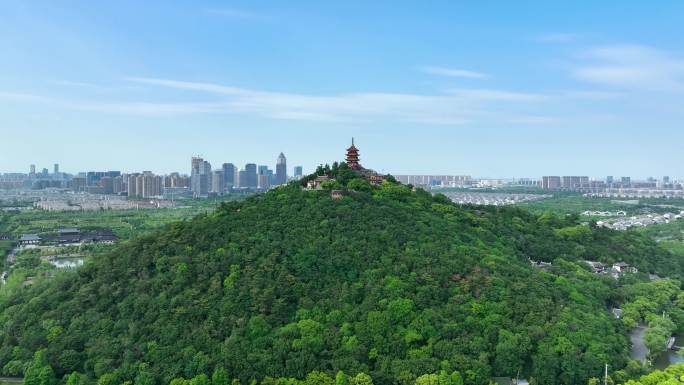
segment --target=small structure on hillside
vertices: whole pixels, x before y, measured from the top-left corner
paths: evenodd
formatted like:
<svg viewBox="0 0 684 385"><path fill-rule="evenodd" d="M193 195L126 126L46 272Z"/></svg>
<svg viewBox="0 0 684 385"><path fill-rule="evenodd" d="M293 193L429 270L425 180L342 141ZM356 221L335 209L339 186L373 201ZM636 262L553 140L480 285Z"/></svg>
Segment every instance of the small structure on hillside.
<svg viewBox="0 0 684 385"><path fill-rule="evenodd" d="M605 271L605 266L603 263L596 261L591 261L588 260L584 261L591 269L593 273L597 273L597 274L606 272Z"/></svg>
<svg viewBox="0 0 684 385"><path fill-rule="evenodd" d="M338 200L343 198L343 191L339 190L332 190L331 193L331 198L335 200Z"/></svg>
<svg viewBox="0 0 684 385"><path fill-rule="evenodd" d="M318 190L322 189L322 184L329 181L334 181L334 179L329 177L325 175L321 175L323 176L318 176L314 179L310 181L307 182L307 189L312 190Z"/></svg>
<svg viewBox="0 0 684 385"><path fill-rule="evenodd" d="M19 242L20 245L33 245L37 244L41 242L41 237L35 234L25 234L20 237Z"/></svg>
<svg viewBox="0 0 684 385"><path fill-rule="evenodd" d="M359 151L354 142L354 138L352 138L352 142L351 146L347 149L346 162L349 167L367 180L373 185L379 185L383 183L386 177L382 175L371 169L367 169L363 167L360 163Z"/></svg>
<svg viewBox="0 0 684 385"><path fill-rule="evenodd" d="M630 265L625 262L617 262L611 265L606 265L600 262L594 261L585 260L584 262L590 267L592 272L596 274L607 274L616 279L623 275L627 273L633 274L638 272L637 268Z"/></svg>
<svg viewBox="0 0 684 385"><path fill-rule="evenodd" d="M616 319L620 319L622 315L623 312L622 309L618 308L613 308L611 311L613 315Z"/></svg>
<svg viewBox="0 0 684 385"><path fill-rule="evenodd" d="M75 228L65 228L57 230L58 234L55 240L58 244L76 244L80 243L81 239L81 233L79 229Z"/></svg>

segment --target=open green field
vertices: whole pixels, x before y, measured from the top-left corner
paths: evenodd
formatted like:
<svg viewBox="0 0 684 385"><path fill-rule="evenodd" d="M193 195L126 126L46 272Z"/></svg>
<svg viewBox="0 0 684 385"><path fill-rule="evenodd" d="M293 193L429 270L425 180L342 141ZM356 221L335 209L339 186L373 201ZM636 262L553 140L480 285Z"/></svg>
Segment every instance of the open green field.
<svg viewBox="0 0 684 385"><path fill-rule="evenodd" d="M211 211L223 201L241 199L243 196L228 196L221 199L200 199L183 201L179 207L158 209L86 211L51 212L36 210L17 212L8 212L0 213L0 234L10 234L15 238L22 234L33 233L44 233L54 231L60 228L75 227L83 230L96 229L112 229L119 238L126 239L144 232L152 230L173 222L193 217L201 213ZM0 242L0 253L2 253L2 246Z"/></svg>
<svg viewBox="0 0 684 385"><path fill-rule="evenodd" d="M555 194L552 198L531 202L525 202L518 205L536 213L547 212L552 212L562 214L579 214L586 210L597 211L625 211L629 216L648 213L663 213L684 210L684 200L680 199L640 199L635 202L625 199L585 197L579 194L569 195L564 194L560 195Z"/></svg>

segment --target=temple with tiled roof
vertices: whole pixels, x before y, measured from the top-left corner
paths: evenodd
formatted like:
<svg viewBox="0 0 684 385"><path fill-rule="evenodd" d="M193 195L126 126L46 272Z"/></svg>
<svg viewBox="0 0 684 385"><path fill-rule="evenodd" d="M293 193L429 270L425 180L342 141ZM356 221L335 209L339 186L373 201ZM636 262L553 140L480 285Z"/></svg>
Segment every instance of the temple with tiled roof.
<svg viewBox="0 0 684 385"><path fill-rule="evenodd" d="M346 162L349 167L354 170L358 170L362 169L362 168L359 162L359 152L354 143L354 138L352 138L352 142L351 146L347 149Z"/></svg>
<svg viewBox="0 0 684 385"><path fill-rule="evenodd" d="M384 181L385 177L379 174L373 170L362 167L360 163L359 151L354 142L354 138L352 138L352 142L351 146L347 149L346 162L347 166L351 169L355 171L360 175L367 179L371 184L378 185Z"/></svg>

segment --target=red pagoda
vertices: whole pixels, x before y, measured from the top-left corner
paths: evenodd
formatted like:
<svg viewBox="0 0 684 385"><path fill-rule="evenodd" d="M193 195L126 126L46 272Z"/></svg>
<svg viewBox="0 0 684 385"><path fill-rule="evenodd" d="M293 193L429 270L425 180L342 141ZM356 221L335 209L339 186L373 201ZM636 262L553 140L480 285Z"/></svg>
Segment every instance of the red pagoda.
<svg viewBox="0 0 684 385"><path fill-rule="evenodd" d="M356 148L354 144L354 140L352 137L352 146L347 149L346 162L349 167L354 170L360 170L361 166L359 162L359 152L357 148Z"/></svg>

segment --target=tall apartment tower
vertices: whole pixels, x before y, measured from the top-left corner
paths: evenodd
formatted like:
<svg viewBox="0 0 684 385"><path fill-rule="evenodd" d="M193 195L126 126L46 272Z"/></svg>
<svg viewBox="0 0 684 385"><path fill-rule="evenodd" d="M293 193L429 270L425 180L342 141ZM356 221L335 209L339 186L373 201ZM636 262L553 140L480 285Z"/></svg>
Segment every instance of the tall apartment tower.
<svg viewBox="0 0 684 385"><path fill-rule="evenodd" d="M542 179L542 188L546 190L553 190L560 189L562 186L561 181L561 177L559 176L543 176Z"/></svg>
<svg viewBox="0 0 684 385"><path fill-rule="evenodd" d="M219 170L214 170L212 176L212 185L211 192L219 194L223 193L225 188L224 173L223 169L217 169Z"/></svg>
<svg viewBox="0 0 684 385"><path fill-rule="evenodd" d="M282 152L278 156L276 167L276 171L275 184L278 185L287 184L287 163L286 158Z"/></svg>
<svg viewBox="0 0 684 385"><path fill-rule="evenodd" d="M268 166L263 165L259 165L261 166L258 166L258 188L264 190L268 190L266 189L270 188L271 182L271 176L272 172L268 168Z"/></svg>
<svg viewBox="0 0 684 385"><path fill-rule="evenodd" d="M303 167L301 166L295 166L294 169L294 177L298 179L302 177L303 175Z"/></svg>
<svg viewBox="0 0 684 385"><path fill-rule="evenodd" d="M193 157L191 161L191 190L195 197L206 196L211 188L211 164L199 157Z"/></svg>
<svg viewBox="0 0 684 385"><path fill-rule="evenodd" d="M139 174L128 174L127 177L127 193L128 197L133 197L137 196L137 178Z"/></svg>
<svg viewBox="0 0 684 385"><path fill-rule="evenodd" d="M250 163L245 165L244 182L244 186L242 179L240 182L240 187L246 187L251 189L255 189L258 187L257 168L257 164Z"/></svg>
<svg viewBox="0 0 684 385"><path fill-rule="evenodd" d="M237 186L237 184L235 180L236 168L233 163L225 163L223 165L222 164L224 184L226 188L238 187Z"/></svg>

